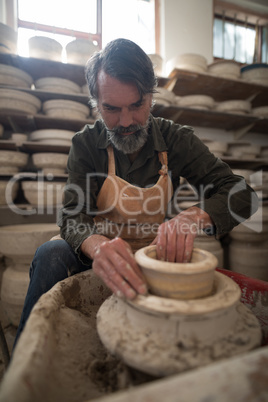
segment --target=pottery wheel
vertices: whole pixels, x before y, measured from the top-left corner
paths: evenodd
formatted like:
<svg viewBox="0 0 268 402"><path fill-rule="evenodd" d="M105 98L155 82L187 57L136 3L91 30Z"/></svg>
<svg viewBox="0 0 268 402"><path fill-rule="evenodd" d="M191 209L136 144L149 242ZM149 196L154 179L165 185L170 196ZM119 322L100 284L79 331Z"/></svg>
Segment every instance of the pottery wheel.
<svg viewBox="0 0 268 402"><path fill-rule="evenodd" d="M167 299L152 295L144 296L139 296L133 301L125 301L113 295L102 304L97 315L97 327L98 333L105 347L113 354L120 358L128 365L139 370L155 376L165 376L181 372L208 364L219 359L226 358L248 351L260 345L261 339L261 330L257 319L251 311L240 302L241 291L237 284L230 278L220 273L215 272L214 292L211 296L195 300L184 301Z"/></svg>

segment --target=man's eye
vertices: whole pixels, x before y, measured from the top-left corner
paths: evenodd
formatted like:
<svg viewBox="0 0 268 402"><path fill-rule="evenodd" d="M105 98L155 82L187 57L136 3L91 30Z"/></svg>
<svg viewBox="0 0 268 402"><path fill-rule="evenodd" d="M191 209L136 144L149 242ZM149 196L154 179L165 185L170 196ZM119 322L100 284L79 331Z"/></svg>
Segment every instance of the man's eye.
<svg viewBox="0 0 268 402"><path fill-rule="evenodd" d="M113 112L117 111L117 108L115 107L109 106L105 106L104 108L106 111Z"/></svg>

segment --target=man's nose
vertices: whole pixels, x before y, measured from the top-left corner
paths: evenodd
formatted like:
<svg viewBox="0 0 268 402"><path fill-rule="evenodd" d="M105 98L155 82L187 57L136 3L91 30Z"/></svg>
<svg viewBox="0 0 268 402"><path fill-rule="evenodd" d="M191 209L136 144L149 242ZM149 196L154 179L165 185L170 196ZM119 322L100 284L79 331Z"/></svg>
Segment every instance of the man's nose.
<svg viewBox="0 0 268 402"><path fill-rule="evenodd" d="M120 115L120 120L119 124L124 127L127 127L134 123L133 122L132 112L127 109L122 109Z"/></svg>

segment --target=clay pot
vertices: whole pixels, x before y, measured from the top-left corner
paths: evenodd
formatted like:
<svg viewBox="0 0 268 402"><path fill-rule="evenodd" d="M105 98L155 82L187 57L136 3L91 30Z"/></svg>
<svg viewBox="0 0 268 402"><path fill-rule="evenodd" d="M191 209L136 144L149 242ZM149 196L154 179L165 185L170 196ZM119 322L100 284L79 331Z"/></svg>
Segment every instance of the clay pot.
<svg viewBox="0 0 268 402"><path fill-rule="evenodd" d="M199 249L193 249L192 258L189 263L173 263L162 261L156 259L156 246L149 246L138 250L135 254L135 258L143 273L148 284L149 289L151 293L160 296L175 299L183 299L183 300L199 298L209 295L212 291L214 278L214 271L217 265L217 260L214 255L207 251Z"/></svg>
<svg viewBox="0 0 268 402"><path fill-rule="evenodd" d="M165 376L191 369L210 363L221 358L226 358L226 350L229 358L232 354L242 353L259 345L261 340L261 330L257 319L248 309L239 302L241 292L237 284L225 275L215 272L214 292L211 296L192 300L176 300L164 298L153 295L143 296L139 295L133 301L120 299L114 295L103 303L97 313L97 327L98 333L103 343L112 354L117 356L130 366L155 376ZM240 341L244 336L245 341Z"/></svg>

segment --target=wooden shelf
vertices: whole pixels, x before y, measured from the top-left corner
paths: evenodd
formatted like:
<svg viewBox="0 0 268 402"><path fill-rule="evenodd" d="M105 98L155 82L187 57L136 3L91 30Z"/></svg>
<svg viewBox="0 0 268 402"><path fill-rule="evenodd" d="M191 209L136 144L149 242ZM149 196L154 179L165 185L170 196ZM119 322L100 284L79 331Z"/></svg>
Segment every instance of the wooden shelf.
<svg viewBox="0 0 268 402"><path fill-rule="evenodd" d="M56 77L68 79L77 83L78 85L82 86L86 84L86 82L84 70L84 66L80 65L62 63L60 62L28 57L23 57L16 55L0 53L0 63L13 66L20 69L25 71L32 77L34 81L40 78L47 77Z"/></svg>
<svg viewBox="0 0 268 402"><path fill-rule="evenodd" d="M183 96L195 94L199 94L211 96L217 102L235 99L240 100L245 100L251 97L255 97L252 101L252 107L256 107L266 105L268 105L268 86L253 84L255 83L250 83L241 79L226 79L221 77L178 69L174 69L169 75L170 81L168 85L172 85L174 93L179 96Z"/></svg>
<svg viewBox="0 0 268 402"><path fill-rule="evenodd" d="M0 123L16 132L22 132L27 131L29 132L41 129L57 129L70 130L75 132L80 130L87 124L94 124L94 119L79 120L69 119L63 119L53 118L40 114L35 115L25 114L20 114L11 112L7 112L0 110Z"/></svg>
<svg viewBox="0 0 268 402"><path fill-rule="evenodd" d="M60 93L34 89L18 87L6 86L0 84L0 88L3 89L8 89L21 91L26 93L37 97L43 102L48 101L46 100L59 99L70 100L85 104L89 106L89 96L85 94Z"/></svg>
<svg viewBox="0 0 268 402"><path fill-rule="evenodd" d="M245 129L256 132L264 133L268 134L268 119L266 119L251 115L234 114L214 111L212 110L201 110L176 106L175 105L167 106L156 104L152 111L153 115L172 120L176 123L193 126L217 128L229 131L235 131Z"/></svg>

